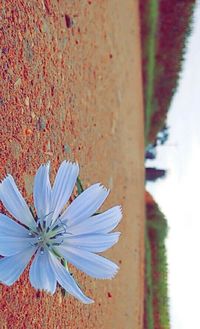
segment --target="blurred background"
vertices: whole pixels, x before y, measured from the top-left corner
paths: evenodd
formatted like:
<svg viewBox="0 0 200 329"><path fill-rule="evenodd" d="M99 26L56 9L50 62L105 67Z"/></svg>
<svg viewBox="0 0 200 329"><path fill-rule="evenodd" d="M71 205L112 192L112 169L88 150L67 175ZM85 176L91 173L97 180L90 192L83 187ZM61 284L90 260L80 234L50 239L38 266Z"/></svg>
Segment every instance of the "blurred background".
<svg viewBox="0 0 200 329"><path fill-rule="evenodd" d="M200 69L199 65L200 51L200 1L160 1L144 1L141 5L143 54L143 71L145 115L146 151L145 157L146 179L146 282L144 328L149 329L157 328L162 329L177 329L198 328L200 324L198 313L198 298L200 291L199 277L200 273L199 256L200 245L198 237L200 225L198 193L200 180L199 171L200 147L200 108Z"/></svg>

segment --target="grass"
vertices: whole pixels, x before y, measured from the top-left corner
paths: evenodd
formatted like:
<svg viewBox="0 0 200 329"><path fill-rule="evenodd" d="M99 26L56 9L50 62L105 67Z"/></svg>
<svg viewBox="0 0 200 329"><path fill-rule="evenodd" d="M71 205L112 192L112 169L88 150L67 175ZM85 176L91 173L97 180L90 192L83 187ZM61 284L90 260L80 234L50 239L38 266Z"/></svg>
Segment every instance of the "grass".
<svg viewBox="0 0 200 329"><path fill-rule="evenodd" d="M165 247L165 241L167 234L168 229L166 220L164 216L159 209L158 205L154 202L153 204L147 206L147 217L146 236L145 240L146 246L146 260L145 283L146 291L145 302L145 306L144 329L153 329L157 328L168 329L170 328L169 312L168 291L167 277L168 277L166 248Z"/></svg>
<svg viewBox="0 0 200 329"><path fill-rule="evenodd" d="M145 310L144 325L144 329L154 329L154 325L153 308L153 290L152 273L151 258L152 260L150 241L148 237L148 231L146 228L145 233L145 282Z"/></svg>
<svg viewBox="0 0 200 329"><path fill-rule="evenodd" d="M156 203L147 206L147 214L148 218L147 221L148 233L148 237L150 242L152 253L152 274L154 306L154 313L159 314L159 318L157 319L159 324L159 328L166 329L170 329L169 318L169 312L168 289L168 275L167 256L165 244L166 236L167 238L168 228L167 221L164 215L160 210L157 204Z"/></svg>
<svg viewBox="0 0 200 329"><path fill-rule="evenodd" d="M143 14L146 19L145 27L143 31L146 37L143 45L144 53L143 60L143 64L145 72L144 96L145 104L145 130L146 144L149 144L147 142L150 129L152 116L155 110L154 93L154 87L156 71L156 38L158 19L159 11L158 0L148 0L146 4ZM157 300L161 300L164 292L162 288L163 284L160 279L158 285L153 278L153 272L155 269L155 264L152 264L152 251L151 240L149 236L149 230L156 230L158 224L153 221L147 220L145 235L145 300L144 329L154 329L156 320L155 313L154 304L155 300L155 296L159 296ZM169 320L165 321L165 313L163 309L162 311L160 305L160 312L163 313L159 315L161 323L169 323ZM160 264L163 264L162 256L163 255L159 254ZM166 295L167 297L167 291L165 291Z"/></svg>
<svg viewBox="0 0 200 329"><path fill-rule="evenodd" d="M167 259L166 250L164 241L158 241L158 245L157 243L158 248L157 261L157 265L156 267L159 274L160 272L160 277L156 285L156 293L158 297L158 310L160 317L160 327L164 329L170 329L169 310L168 289L167 278L168 280Z"/></svg>
<svg viewBox="0 0 200 329"><path fill-rule="evenodd" d="M195 0L186 0L183 2L176 0L172 2L164 0L144 0L140 2L141 24L143 63L144 100L145 112L145 129L146 145L154 142L157 134L164 126L167 114L172 98L176 91L178 84L180 72L182 68L188 37L191 33L192 19L194 10Z"/></svg>
<svg viewBox="0 0 200 329"><path fill-rule="evenodd" d="M166 255L162 247L157 255L158 264L152 263L153 257L151 239L149 235L150 232L157 232L157 243L161 246L164 241L158 231L163 232L162 227L158 229L160 224L162 223L147 219L147 222L145 234L145 306L144 325L144 329L155 329L155 325L158 325L158 319L155 315L156 311L159 312L159 323L165 326L159 328L165 329L169 328L168 305L167 303L167 309L159 302L167 297L167 283L166 285L167 274L164 281L162 276L157 282L155 279L153 274L162 269L159 267L166 263ZM159 7L158 0L148 0L146 4L143 14L146 19L144 30L145 37L143 47L144 51L143 62L145 73L144 95L145 105L145 130L146 144L148 144L148 138L151 125L151 120L156 107L154 99L154 93L156 69L156 38L158 21L159 11ZM165 271L162 273L167 273L166 271L167 267L165 267ZM149 215L147 211L147 217ZM166 286L166 289L162 288Z"/></svg>
<svg viewBox="0 0 200 329"><path fill-rule="evenodd" d="M146 18L146 25L145 29L148 31L146 35L144 47L145 59L144 58L145 64L146 79L148 83L146 83L144 92L145 96L145 112L146 122L145 126L146 138L148 137L151 122L151 118L154 110L153 100L154 90L155 68L156 64L155 60L156 56L156 38L158 19L158 12L159 14L158 5L158 0L148 0L147 3L144 14Z"/></svg>
<svg viewBox="0 0 200 329"><path fill-rule="evenodd" d="M141 24L142 46L143 79L144 91L145 123L145 138L146 146L150 143L154 143L157 134L163 128L172 98L178 86L179 75L181 70L188 38L191 32L192 18L194 10L195 0L175 0L172 2L165 0L144 0L140 2ZM167 258L165 245L165 241L167 233L167 222L164 216L160 211L158 205L153 201L151 205L147 203L147 209L146 214L147 218L146 222L145 245L146 253L145 262L145 300L144 329L170 329L167 275Z"/></svg>

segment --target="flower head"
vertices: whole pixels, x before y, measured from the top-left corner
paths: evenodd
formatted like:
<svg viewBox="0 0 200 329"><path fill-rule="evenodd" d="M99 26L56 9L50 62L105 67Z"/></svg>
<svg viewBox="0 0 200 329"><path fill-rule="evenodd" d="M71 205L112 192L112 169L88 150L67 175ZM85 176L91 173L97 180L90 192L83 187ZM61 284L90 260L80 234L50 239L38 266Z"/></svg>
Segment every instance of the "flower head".
<svg viewBox="0 0 200 329"><path fill-rule="evenodd" d="M52 294L56 291L57 282L68 292L84 303L93 303L91 299L85 296L70 273L67 264L71 263L82 271L95 278L104 279L110 279L118 272L118 266L109 260L97 254L106 250L115 244L119 238L120 232L110 233L118 224L122 216L120 207L116 206L100 214L95 214L110 192L98 183L89 187L73 200L70 205L66 206L73 191L79 174L79 168L77 164L63 161L57 173L53 187L51 187L49 176L50 164L41 165L35 176L33 194L36 216L31 212L15 183L13 177L9 174L0 184L0 199L7 210L18 222L1 213L0 218L0 253L3 257L0 261L0 282L10 286L19 278L33 257L29 275L31 284L35 289L44 290Z"/></svg>

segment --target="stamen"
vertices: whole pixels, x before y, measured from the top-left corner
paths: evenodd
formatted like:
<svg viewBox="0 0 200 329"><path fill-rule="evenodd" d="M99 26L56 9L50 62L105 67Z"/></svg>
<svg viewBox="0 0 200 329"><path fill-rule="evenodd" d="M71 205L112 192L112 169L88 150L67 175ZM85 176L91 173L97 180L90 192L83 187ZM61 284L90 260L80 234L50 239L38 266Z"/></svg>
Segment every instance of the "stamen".
<svg viewBox="0 0 200 329"><path fill-rule="evenodd" d="M67 228L68 228L66 224L62 222L60 218L58 216L58 220L63 228L64 228L65 232L66 234L67 232Z"/></svg>
<svg viewBox="0 0 200 329"><path fill-rule="evenodd" d="M58 246L63 243L64 240L63 239L59 242L56 242L52 243L52 246Z"/></svg>

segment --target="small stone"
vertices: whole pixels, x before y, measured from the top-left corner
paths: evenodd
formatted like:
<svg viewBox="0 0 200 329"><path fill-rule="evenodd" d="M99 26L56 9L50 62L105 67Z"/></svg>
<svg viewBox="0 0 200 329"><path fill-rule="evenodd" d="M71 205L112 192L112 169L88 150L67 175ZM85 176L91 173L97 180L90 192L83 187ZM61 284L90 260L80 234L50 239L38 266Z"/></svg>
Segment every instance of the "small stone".
<svg viewBox="0 0 200 329"><path fill-rule="evenodd" d="M58 294L57 297L59 306L60 305L62 304L62 294Z"/></svg>
<svg viewBox="0 0 200 329"><path fill-rule="evenodd" d="M30 136L34 133L33 132L30 128L26 128L24 132L26 134L24 135Z"/></svg>
<svg viewBox="0 0 200 329"><path fill-rule="evenodd" d="M7 53L8 55L9 49L10 48L5 47L2 48L2 53L6 55Z"/></svg>
<svg viewBox="0 0 200 329"><path fill-rule="evenodd" d="M66 47L67 45L67 40L66 36L58 40L58 46L62 52Z"/></svg>
<svg viewBox="0 0 200 329"><path fill-rule="evenodd" d="M45 33L49 33L49 27L46 21L43 21L43 23L41 27L42 32Z"/></svg>
<svg viewBox="0 0 200 329"><path fill-rule="evenodd" d="M28 108L30 104L29 100L29 97L27 96L25 99L25 104Z"/></svg>
<svg viewBox="0 0 200 329"><path fill-rule="evenodd" d="M42 1L43 9L46 10L47 14L51 15L49 14L51 14L50 5L48 0L44 0Z"/></svg>
<svg viewBox="0 0 200 329"><path fill-rule="evenodd" d="M65 14L65 20L66 26L67 28L71 28L74 24L72 19L69 15Z"/></svg>
<svg viewBox="0 0 200 329"><path fill-rule="evenodd" d="M47 151L51 151L51 143L49 139L46 146Z"/></svg>
<svg viewBox="0 0 200 329"><path fill-rule="evenodd" d="M65 144L64 147L64 151L69 154L70 152L71 154L71 149L69 145L67 144Z"/></svg>
<svg viewBox="0 0 200 329"><path fill-rule="evenodd" d="M21 78L18 78L14 84L15 89L16 88L20 86L22 81Z"/></svg>
<svg viewBox="0 0 200 329"><path fill-rule="evenodd" d="M29 41L26 39L23 40L24 53L26 60L31 61L33 60L33 54L34 56L33 52L32 45L30 45Z"/></svg>
<svg viewBox="0 0 200 329"><path fill-rule="evenodd" d="M19 41L22 42L23 38L21 32L20 34L20 30L18 33Z"/></svg>
<svg viewBox="0 0 200 329"><path fill-rule="evenodd" d="M46 126L46 119L44 117L40 117L37 122L36 125L37 130L41 131L45 130Z"/></svg>
<svg viewBox="0 0 200 329"><path fill-rule="evenodd" d="M18 160L21 154L22 150L21 144L20 143L16 141L12 141L10 148L11 153L13 157L13 158Z"/></svg>
<svg viewBox="0 0 200 329"><path fill-rule="evenodd" d="M0 96L0 106L3 106L4 105L4 101Z"/></svg>
<svg viewBox="0 0 200 329"><path fill-rule="evenodd" d="M28 196L30 196L32 193L34 180L34 176L26 174L24 176L25 188Z"/></svg>
<svg viewBox="0 0 200 329"><path fill-rule="evenodd" d="M31 110L31 115L32 119L35 119L36 116L34 112L32 111Z"/></svg>

